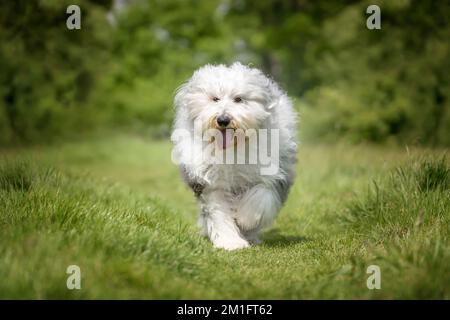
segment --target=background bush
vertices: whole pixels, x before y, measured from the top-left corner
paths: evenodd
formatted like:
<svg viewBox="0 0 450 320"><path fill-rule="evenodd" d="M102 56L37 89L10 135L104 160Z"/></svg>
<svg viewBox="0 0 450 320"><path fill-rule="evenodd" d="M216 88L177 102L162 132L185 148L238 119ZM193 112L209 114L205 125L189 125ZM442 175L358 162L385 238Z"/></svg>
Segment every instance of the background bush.
<svg viewBox="0 0 450 320"><path fill-rule="evenodd" d="M173 91L198 67L206 63L227 63L237 60L257 66L273 76L294 97L302 115L302 134L304 140L333 142L340 139L356 142L366 141L379 142L392 141L411 144L450 145L449 73L450 3L434 1L377 1L381 8L382 30L366 29L368 1L331 1L315 0L280 1L214 0L210 1L142 0L76 0L82 11L82 30L72 31L66 29L66 7L74 1L19 0L0 4L0 145L48 141L58 137L105 127L161 127L166 133L173 117L172 103Z"/></svg>

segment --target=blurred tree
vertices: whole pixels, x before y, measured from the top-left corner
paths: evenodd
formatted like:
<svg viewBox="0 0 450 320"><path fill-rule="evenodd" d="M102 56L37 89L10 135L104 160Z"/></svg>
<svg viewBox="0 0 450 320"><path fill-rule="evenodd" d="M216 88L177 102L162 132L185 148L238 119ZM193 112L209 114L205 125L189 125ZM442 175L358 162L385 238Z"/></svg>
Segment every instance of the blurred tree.
<svg viewBox="0 0 450 320"><path fill-rule="evenodd" d="M147 124L169 123L173 117L172 102L174 90L198 67L207 63L233 61L232 36L230 27L223 22L217 9L219 5L219 1L171 0L162 1L152 0L145 0L130 5L115 17L116 31L113 43L113 53L116 64L109 83L108 91L113 93L112 102L118 122L134 119Z"/></svg>
<svg viewBox="0 0 450 320"><path fill-rule="evenodd" d="M364 141L382 142L389 141L435 145L450 145L449 69L450 4L445 2L402 0L393 2L384 0L377 3L381 8L381 30L367 30L365 9L372 3L366 0L273 0L261 1L239 0L122 0L108 1L78 0L82 13L82 30L70 31L65 28L65 9L71 1L33 0L1 3L0 19L0 143L46 139L66 132L83 130L98 126L160 126L166 134L173 116L172 101L174 91L198 67L207 63L227 63L237 60L260 67L280 82L290 95L297 97L302 116L302 133L307 140L334 141L341 138L355 142Z"/></svg>
<svg viewBox="0 0 450 320"><path fill-rule="evenodd" d="M440 144L448 145L450 134L450 108L449 104L450 92L449 44L450 34L450 5L446 3L409 1L390 2L386 1L379 2L382 13L382 29L374 31L363 28L366 17L363 13L370 2L363 1L346 7L335 16L325 21L318 36L310 45L304 56L304 62L316 85L306 93L306 99L312 110L307 110L314 124L309 128L318 128L319 132L314 130L310 133L322 138L327 137L333 140L344 135L354 141L384 141L390 138L409 143Z"/></svg>
<svg viewBox="0 0 450 320"><path fill-rule="evenodd" d="M94 124L96 113L90 112L88 103L96 82L102 74L108 51L109 28L102 22L106 20L105 12L109 5L109 1L77 1L82 8L82 30L70 31L66 26L66 9L73 1L18 0L11 2L4 1L1 5L0 18L0 142L33 141L66 131L79 130L81 126L90 123Z"/></svg>

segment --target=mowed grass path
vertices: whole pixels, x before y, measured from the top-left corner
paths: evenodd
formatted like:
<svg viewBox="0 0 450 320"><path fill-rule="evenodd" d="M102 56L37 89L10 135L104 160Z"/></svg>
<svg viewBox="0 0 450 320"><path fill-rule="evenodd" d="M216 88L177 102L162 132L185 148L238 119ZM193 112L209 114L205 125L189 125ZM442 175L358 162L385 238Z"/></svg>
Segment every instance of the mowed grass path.
<svg viewBox="0 0 450 320"><path fill-rule="evenodd" d="M450 166L444 150L429 150L367 146L301 146L299 154L298 175L287 202L274 226L263 234L264 244L237 252L217 250L198 234L196 227L197 209L193 196L181 181L177 169L170 160L171 144L165 141L154 141L133 135L119 135L80 142L65 143L56 146L0 151L0 298L52 298L73 299L96 298L235 298L306 299L329 298L450 298ZM66 267L73 264L79 265L82 275L82 290L66 289ZM368 290L366 269L369 265L379 265L381 270L381 290Z"/></svg>

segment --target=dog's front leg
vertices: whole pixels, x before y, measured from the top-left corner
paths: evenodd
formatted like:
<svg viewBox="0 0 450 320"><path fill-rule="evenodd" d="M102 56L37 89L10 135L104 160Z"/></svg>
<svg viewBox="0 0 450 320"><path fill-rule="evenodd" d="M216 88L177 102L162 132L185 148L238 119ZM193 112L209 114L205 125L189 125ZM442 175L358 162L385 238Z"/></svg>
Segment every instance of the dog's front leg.
<svg viewBox="0 0 450 320"><path fill-rule="evenodd" d="M231 213L231 210L227 202L223 197L223 193L221 192L211 191L213 192L204 192L200 200L202 212L201 214L200 221L204 231L216 248L222 248L228 250L232 250L245 248L250 246L247 240L242 235Z"/></svg>

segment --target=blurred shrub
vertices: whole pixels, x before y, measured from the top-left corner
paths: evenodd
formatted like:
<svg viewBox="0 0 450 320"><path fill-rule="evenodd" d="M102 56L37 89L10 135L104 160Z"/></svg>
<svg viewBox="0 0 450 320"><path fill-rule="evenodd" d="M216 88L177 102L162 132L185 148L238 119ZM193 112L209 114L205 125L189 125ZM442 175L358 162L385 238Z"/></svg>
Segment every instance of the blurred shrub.
<svg viewBox="0 0 450 320"><path fill-rule="evenodd" d="M311 41L304 54L309 79L317 85L305 91L304 101L307 105L305 112L305 134L308 138L323 139L332 141L342 137L355 141L369 141L382 142L390 139L405 143L413 143L450 145L450 49L448 39L450 39L450 5L444 3L403 1L394 3L386 1L379 3L382 9L382 29L374 31L366 29L364 12L369 2L364 1L347 7L323 23L317 38Z"/></svg>
<svg viewBox="0 0 450 320"><path fill-rule="evenodd" d="M174 0L156 1L139 1L129 5L124 12L116 12L112 56L115 64L102 91L108 92L108 103L112 109L112 117L114 122L119 124L136 123L151 125L166 124L170 123L173 117L172 101L175 90L192 74L193 70L204 64L233 60L232 35L228 25L224 24L217 14L218 1L197 1L193 0L181 1Z"/></svg>
<svg viewBox="0 0 450 320"><path fill-rule="evenodd" d="M2 2L0 14L0 143L32 142L46 139L68 132L86 129L97 124L98 112L94 112L89 103L97 82L107 65L109 30L102 21L106 21L105 9L109 4L105 1L78 1L82 9L82 31L69 31L66 27L66 8L72 1L53 1L21 0L12 2Z"/></svg>

